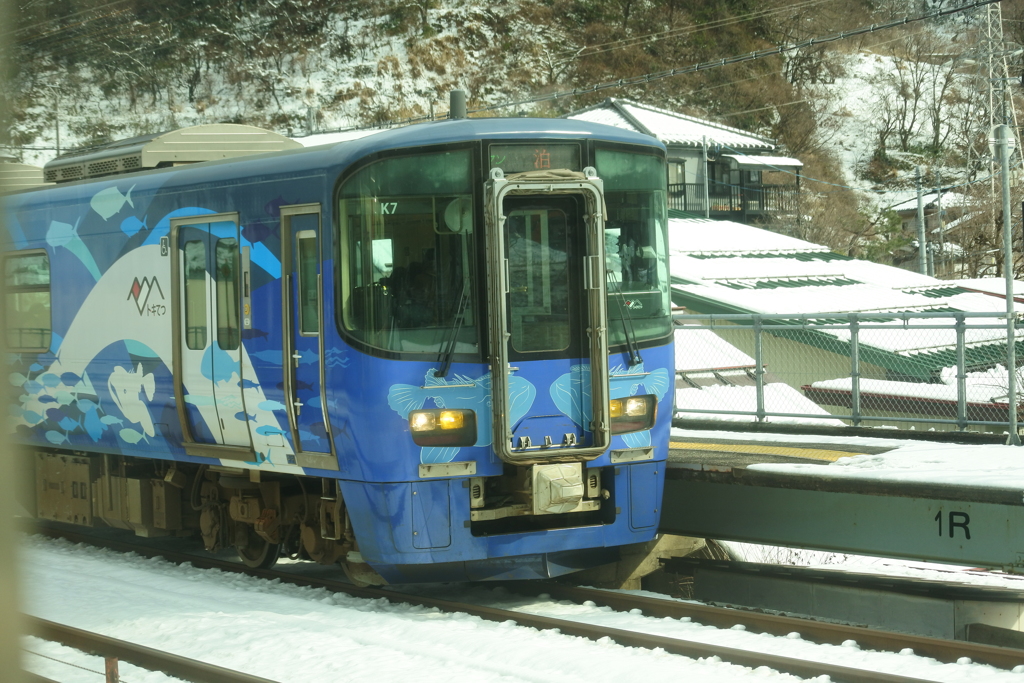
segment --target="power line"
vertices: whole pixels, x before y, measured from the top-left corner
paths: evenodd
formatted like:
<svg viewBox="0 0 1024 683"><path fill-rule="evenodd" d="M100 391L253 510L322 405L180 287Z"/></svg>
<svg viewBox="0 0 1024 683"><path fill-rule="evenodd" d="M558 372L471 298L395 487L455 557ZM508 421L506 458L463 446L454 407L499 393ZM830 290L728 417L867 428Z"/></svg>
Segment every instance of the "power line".
<svg viewBox="0 0 1024 683"><path fill-rule="evenodd" d="M933 10L914 17L909 17L880 24L874 24L827 36L819 37L735 56L674 69L646 74L567 91L553 93L528 99L492 105L473 110L468 113L476 113L548 101L595 92L607 89L643 84L679 75L707 70L744 62L756 60L815 45L840 41L852 37L890 28L951 15L999 2L1001 0L979 0L975 2L953 8Z"/></svg>
<svg viewBox="0 0 1024 683"><path fill-rule="evenodd" d="M561 53L567 55L571 54L575 57L590 56L645 43L650 43L671 38L675 38L716 28L721 28L735 24L753 20L821 4L828 0L807 0L800 3L770 10L765 10L735 17L705 23L698 26L691 26L656 32L640 36L634 36L591 46L587 46L575 52L570 50Z"/></svg>
<svg viewBox="0 0 1024 683"><path fill-rule="evenodd" d="M880 24L874 24L826 36L814 38L736 56L704 62L674 69L651 73L571 90L553 93L520 100L491 105L468 111L468 114L492 111L581 95L608 89L643 84L675 76L709 70L743 62L752 61L816 45L840 41L855 36L960 13L992 4L1001 0L977 0L971 4L934 10L915 16L910 16ZM432 115L425 115L369 125L360 125L323 132L344 132L356 130L389 128L434 120Z"/></svg>
<svg viewBox="0 0 1024 683"><path fill-rule="evenodd" d="M69 20L80 15L96 12L102 9L127 2L129 0L112 0L114 1L97 7L92 7L61 17L18 28L13 30L0 33L0 37L8 38L31 29L42 27L60 20ZM100 15L72 25L60 27L48 33L39 33L34 37L28 40L34 40L44 36L51 35L75 26L80 26L93 20L122 13L128 10L121 10L107 14Z"/></svg>

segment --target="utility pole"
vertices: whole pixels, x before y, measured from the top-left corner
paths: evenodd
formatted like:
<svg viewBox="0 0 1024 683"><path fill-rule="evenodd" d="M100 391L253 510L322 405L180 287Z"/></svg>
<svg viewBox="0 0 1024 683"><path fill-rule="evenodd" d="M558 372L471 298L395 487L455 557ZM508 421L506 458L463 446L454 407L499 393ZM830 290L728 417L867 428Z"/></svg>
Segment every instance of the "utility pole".
<svg viewBox="0 0 1024 683"><path fill-rule="evenodd" d="M60 120L59 116L60 108L60 103L59 90L54 90L55 98L55 107L54 111L55 117L55 133L56 141L55 145L56 149L56 156L59 157L61 153L60 138Z"/></svg>
<svg viewBox="0 0 1024 683"><path fill-rule="evenodd" d="M917 210L918 257L919 265L919 271L921 274L928 275L927 258L927 241L924 217L922 186L921 167L917 165L916 170Z"/></svg>
<svg viewBox="0 0 1024 683"><path fill-rule="evenodd" d="M945 264L944 222L942 208L942 196L941 171L937 172L936 189L936 211L939 241L939 258L935 268L936 272L943 270L941 266Z"/></svg>
<svg viewBox="0 0 1024 683"><path fill-rule="evenodd" d="M1009 158L1011 151L1009 143L1010 132L1008 125L1002 124L996 128L996 151L1000 166L1002 186L1003 240L1004 273L1006 290L1007 344L1008 402L1009 437L1006 444L1022 446L1017 426L1017 409L1016 388L1017 380L1015 350L1016 334L1016 316L1015 311L1010 199Z"/></svg>
<svg viewBox="0 0 1024 683"><path fill-rule="evenodd" d="M1012 130L1018 130L1016 112L1008 85L1010 76L1007 59L1009 52L1004 41L1000 2L987 5L979 43L977 49L975 84L982 110L976 118L979 126L985 126L986 135L978 135L974 138L980 142L994 133L994 127L1001 124L1012 126ZM993 159L982 146L975 142L968 150L968 169L972 171L987 167L993 170L990 176L987 203L991 228L994 237L998 230L997 211L998 211L996 169L997 160Z"/></svg>
<svg viewBox="0 0 1024 683"><path fill-rule="evenodd" d="M710 218L709 186L709 172L707 146L707 137L703 135L702 142L703 164L703 174L704 208L705 218Z"/></svg>

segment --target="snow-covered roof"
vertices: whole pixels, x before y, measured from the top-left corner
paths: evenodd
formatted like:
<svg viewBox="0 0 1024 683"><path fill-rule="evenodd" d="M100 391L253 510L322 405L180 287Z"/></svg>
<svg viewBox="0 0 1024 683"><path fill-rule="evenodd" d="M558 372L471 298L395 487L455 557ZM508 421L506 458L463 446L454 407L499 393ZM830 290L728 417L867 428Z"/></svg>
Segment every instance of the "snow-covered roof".
<svg viewBox="0 0 1024 683"><path fill-rule="evenodd" d="M675 406L678 411L687 412L690 418L749 422L751 413L757 411L757 395L755 386L730 386L719 385L699 388L677 388L675 394ZM764 401L778 412L807 416L816 415L826 416L830 413L803 395L800 391L782 383L769 383L764 386ZM833 418L795 417L770 416L766 422L777 423L797 423L832 426L843 426L842 421ZM691 411L723 411L738 412L742 414L730 414L726 412L695 412Z"/></svg>
<svg viewBox="0 0 1024 683"><path fill-rule="evenodd" d="M700 218L688 218L684 219L671 219L669 223L670 237L669 243L671 253L722 255L759 254L764 253L778 254L791 253L832 253L827 247L759 228L731 221Z"/></svg>
<svg viewBox="0 0 1024 683"><path fill-rule="evenodd" d="M1005 314L1005 300L968 290L952 281L945 281L898 268L838 255L823 246L734 222L703 219L669 219L670 269L674 302L703 313L748 313L808 315L835 313L880 313L944 311L991 312L994 318ZM862 329L859 336L860 343L884 354L892 368L904 374L924 377L935 369L957 363L951 349L955 348L956 336L953 328L941 330L909 329L895 316L889 321L876 322L893 329ZM968 364L992 362L1005 353L1005 332L1001 329L967 329ZM849 342L849 330L839 327L820 330L841 344Z"/></svg>
<svg viewBox="0 0 1024 683"><path fill-rule="evenodd" d="M804 163L795 158L778 156L754 156L739 154L724 154L723 157L731 158L735 161L740 169L749 170L778 170L790 168L801 168Z"/></svg>
<svg viewBox="0 0 1024 683"><path fill-rule="evenodd" d="M717 144L726 150L755 150L770 151L775 148L774 141L739 129L699 119L674 112L617 98L609 98L600 104L568 114L566 118L582 120L620 127L651 135L667 145L680 145L700 148L706 137L708 145Z"/></svg>
<svg viewBox="0 0 1024 683"><path fill-rule="evenodd" d="M675 343L675 363L677 372L693 372L756 367L753 358L727 342L709 329L688 329L685 325L677 328L674 333Z"/></svg>
<svg viewBox="0 0 1024 683"><path fill-rule="evenodd" d="M669 219L670 267L674 291L688 293L735 308L742 312L811 314L815 313L930 310L952 308L963 311L999 312L1004 304L997 299L969 291L955 282L942 280L903 269L848 257L830 251L824 246L739 223L698 219Z"/></svg>
<svg viewBox="0 0 1024 683"><path fill-rule="evenodd" d="M976 291L1005 298L1006 292L1006 283L1004 278L996 278L979 278L954 280L949 282L965 289ZM1013 297L1024 297L1024 282L1020 281L1013 281Z"/></svg>
<svg viewBox="0 0 1024 683"><path fill-rule="evenodd" d="M961 193L951 192L943 192L941 198L942 208L961 207L966 206L967 202L967 197ZM891 210L897 212L916 211L917 207L917 199L916 194L914 196L890 207ZM929 208L936 203L939 197L938 193L934 192L922 195L922 203L925 208Z"/></svg>

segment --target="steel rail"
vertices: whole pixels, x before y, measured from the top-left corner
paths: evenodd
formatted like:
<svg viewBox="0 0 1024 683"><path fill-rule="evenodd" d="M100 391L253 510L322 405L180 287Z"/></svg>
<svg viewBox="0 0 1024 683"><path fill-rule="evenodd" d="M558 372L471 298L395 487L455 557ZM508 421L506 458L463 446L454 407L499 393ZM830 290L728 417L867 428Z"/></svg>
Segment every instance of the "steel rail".
<svg viewBox="0 0 1024 683"><path fill-rule="evenodd" d="M905 648L912 648L917 655L928 656L943 662L954 663L963 657L968 657L974 662L1009 670L1024 663L1024 650L1020 650L965 641L948 640L861 627L689 602L684 602L546 582L539 585L520 583L507 587L516 593L536 595L543 593L555 598L578 602L589 601L623 612L639 608L645 616L677 619L687 617L702 624L727 629L739 624L745 626L748 631L784 636L796 631L806 640L827 644L841 644L848 640L855 640L859 645L875 649L898 652Z"/></svg>
<svg viewBox="0 0 1024 683"><path fill-rule="evenodd" d="M609 638L620 645L648 649L661 648L667 652L697 659L715 657L736 665L754 668L766 666L778 671L808 678L826 675L835 683L934 683L932 680L855 668L663 636L642 633L561 619L371 587L359 587L337 580L306 577L276 570L249 568L240 563L93 537L81 532L51 528L40 529L40 533L122 552L132 552L147 557L161 557L172 563L189 563L196 567L214 569L266 579L303 587L319 588L329 591L369 599L383 598L391 602L431 608L450 613L466 613L489 621L504 622L510 621L540 630L551 630L596 641ZM545 581L542 592L548 592L553 586ZM635 609L639 603L633 603L628 609Z"/></svg>
<svg viewBox="0 0 1024 683"><path fill-rule="evenodd" d="M195 683L276 683L269 679L236 671L201 661L188 658L35 617L28 616L27 621L31 633L39 638L64 645L87 653L107 657L117 657L118 661L126 662L147 670L160 672Z"/></svg>

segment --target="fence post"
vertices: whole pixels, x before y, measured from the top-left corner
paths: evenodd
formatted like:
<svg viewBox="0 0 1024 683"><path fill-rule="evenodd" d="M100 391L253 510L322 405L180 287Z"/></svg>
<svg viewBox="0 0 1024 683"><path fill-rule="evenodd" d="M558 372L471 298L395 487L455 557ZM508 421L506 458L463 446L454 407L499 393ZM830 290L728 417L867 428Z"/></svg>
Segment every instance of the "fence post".
<svg viewBox="0 0 1024 683"><path fill-rule="evenodd" d="M965 319L962 313L956 315L956 337L957 383L957 423L959 431L966 431L967 424L966 407L966 376L965 349Z"/></svg>
<svg viewBox="0 0 1024 683"><path fill-rule="evenodd" d="M756 414L757 422L764 422L765 418L764 395L764 378L763 359L762 336L762 320L760 315L754 315L754 336L756 395Z"/></svg>
<svg viewBox="0 0 1024 683"><path fill-rule="evenodd" d="M105 683L120 683L118 661L118 657L105 657Z"/></svg>
<svg viewBox="0 0 1024 683"><path fill-rule="evenodd" d="M850 313L850 331L851 335L850 344L851 372L851 411L853 426L859 427L861 421L860 416L861 412L860 407L860 387L859 383L860 375L859 348L859 322L857 313Z"/></svg>

